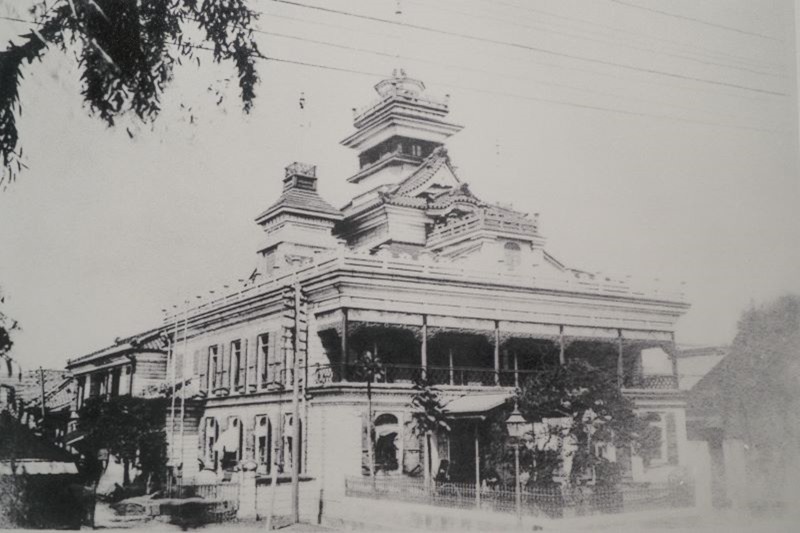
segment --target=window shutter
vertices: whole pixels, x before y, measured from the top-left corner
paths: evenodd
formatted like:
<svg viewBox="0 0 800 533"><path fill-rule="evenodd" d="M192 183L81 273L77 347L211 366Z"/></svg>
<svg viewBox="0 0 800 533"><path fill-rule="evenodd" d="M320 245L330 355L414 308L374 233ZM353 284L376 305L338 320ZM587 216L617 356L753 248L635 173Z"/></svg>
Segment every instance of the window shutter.
<svg viewBox="0 0 800 533"><path fill-rule="evenodd" d="M182 380L184 376L185 372L184 367L184 352L180 352L176 354L175 360L176 376L178 380Z"/></svg>
<svg viewBox="0 0 800 533"><path fill-rule="evenodd" d="M240 340L240 363L238 371L239 375L238 381L242 388L244 392L247 392L246 379L249 361L248 360L248 341L246 338Z"/></svg>
<svg viewBox="0 0 800 533"><path fill-rule="evenodd" d="M248 389L254 389L258 385L257 376L257 370L259 353L258 340L256 336L253 340L247 339L245 341L245 346L247 354L247 379Z"/></svg>
<svg viewBox="0 0 800 533"><path fill-rule="evenodd" d="M269 342L270 346L268 355L270 362L269 375L268 380L272 382L282 382L283 378L281 370L283 370L281 363L281 339L278 331L269 334Z"/></svg>
<svg viewBox="0 0 800 533"><path fill-rule="evenodd" d="M194 373L198 378L198 391L207 391L207 368L208 364L207 357L207 353L202 350L196 350L194 355L195 361L195 369Z"/></svg>
<svg viewBox="0 0 800 533"><path fill-rule="evenodd" d="M228 385L225 379L227 376L227 370L228 362L225 356L225 346L223 342L218 345L218 372L217 387L225 387Z"/></svg>
<svg viewBox="0 0 800 533"><path fill-rule="evenodd" d="M255 460L255 417L249 416L251 417L246 416L241 422L242 426L244 451L243 458L245 460Z"/></svg>
<svg viewBox="0 0 800 533"><path fill-rule="evenodd" d="M666 428L667 460L668 464L673 465L678 465L678 455L677 436L675 416L674 413L666 413L665 418Z"/></svg>

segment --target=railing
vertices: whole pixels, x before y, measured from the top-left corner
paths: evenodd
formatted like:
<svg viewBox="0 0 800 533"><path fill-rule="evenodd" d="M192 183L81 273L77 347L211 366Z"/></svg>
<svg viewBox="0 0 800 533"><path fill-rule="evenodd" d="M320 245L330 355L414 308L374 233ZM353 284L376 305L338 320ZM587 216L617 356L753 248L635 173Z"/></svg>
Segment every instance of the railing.
<svg viewBox="0 0 800 533"><path fill-rule="evenodd" d="M528 235L535 234L537 230L537 222L517 218L509 219L485 210L475 214L467 215L455 221L436 226L432 230L428 238L428 244L434 246L456 236L465 234L482 229L486 229Z"/></svg>
<svg viewBox="0 0 800 533"><path fill-rule="evenodd" d="M639 376L631 376L624 381L624 388L645 389L678 389L678 381L676 376L672 375L641 375Z"/></svg>
<svg viewBox="0 0 800 533"><path fill-rule="evenodd" d="M382 371L373 381L374 383L391 384L410 384L420 379L425 375L430 384L439 385L484 386L516 386L515 371L511 370L502 370L496 371L490 368L429 366L425 368L419 365L388 364L383 366ZM309 386L323 386L336 383L349 382L360 383L366 381L360 376L358 364L341 364L313 365L309 367ZM517 373L519 384L523 382L525 378L536 371L520 370Z"/></svg>
<svg viewBox="0 0 800 533"><path fill-rule="evenodd" d="M171 487L168 493L171 498L189 500L179 505L174 499L170 504L172 508L169 512L173 521L183 526L190 524L218 523L227 522L235 518L239 505L239 483L220 482L218 483L202 484L190 483Z"/></svg>
<svg viewBox="0 0 800 533"><path fill-rule="evenodd" d="M506 272L499 269L492 270L468 268L452 264L437 262L424 255L416 260L409 258L395 258L390 255L370 255L347 251L342 248L320 256L315 262L268 279L261 283L242 286L239 290L190 308L186 311L191 315L196 315L284 287L292 283L296 276L300 282L324 273L341 270L356 274L387 273L399 276L404 275L440 281L466 281L587 294L659 299L669 301L684 302L684 296L680 291L663 291L660 282L652 286L635 287L629 280L599 278L595 279L578 278L573 276L554 278L535 277L531 274ZM172 323L176 320L183 320L184 314L182 308L177 314L165 317L165 323Z"/></svg>
<svg viewBox="0 0 800 533"><path fill-rule="evenodd" d="M583 515L615 513L650 510L677 507L687 507L693 505L693 492L690 486L683 484L650 484L610 488L592 487L563 488L559 486L548 488L523 488L520 494L522 512L527 515L544 516L555 518ZM354 497L400 501L466 509L479 509L488 511L511 512L516 511L516 494L514 488L496 487L492 488L482 487L478 496L474 483L431 482L428 486L420 479L393 476L373 479L368 477L350 477L345 480L346 496Z"/></svg>

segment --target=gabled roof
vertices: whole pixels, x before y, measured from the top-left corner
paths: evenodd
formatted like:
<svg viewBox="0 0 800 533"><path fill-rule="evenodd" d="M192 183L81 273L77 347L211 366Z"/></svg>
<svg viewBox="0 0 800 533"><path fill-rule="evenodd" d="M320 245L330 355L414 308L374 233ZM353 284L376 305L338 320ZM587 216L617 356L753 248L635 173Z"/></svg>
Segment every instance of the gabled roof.
<svg viewBox="0 0 800 533"><path fill-rule="evenodd" d="M339 220L343 218L342 212L332 206L320 197L316 191L294 188L284 192L275 203L262 213L255 220L259 223L269 217L274 216L281 212L293 212L299 214L311 215L320 218L332 220Z"/></svg>
<svg viewBox="0 0 800 533"><path fill-rule="evenodd" d="M423 187L436 176L439 171L444 168L449 172L451 185L458 185L460 181L450 163L449 157L444 147L438 147L420 164L420 166L400 183L393 193L395 195L409 196L418 194Z"/></svg>

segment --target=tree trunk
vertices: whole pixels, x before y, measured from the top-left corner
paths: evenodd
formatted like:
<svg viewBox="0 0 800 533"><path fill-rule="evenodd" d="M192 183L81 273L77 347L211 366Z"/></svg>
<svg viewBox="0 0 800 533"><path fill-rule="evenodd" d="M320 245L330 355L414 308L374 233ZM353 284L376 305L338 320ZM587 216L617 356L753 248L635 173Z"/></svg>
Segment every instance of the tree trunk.
<svg viewBox="0 0 800 533"><path fill-rule="evenodd" d="M425 432L425 447L424 470L424 479L426 488L430 488L432 479L432 466L431 445L431 441L430 432Z"/></svg>
<svg viewBox="0 0 800 533"><path fill-rule="evenodd" d="M374 456L373 433L372 408L371 383L369 380L367 383L368 409L368 420L367 429L368 433L367 437L368 455L370 474L374 483L375 475L375 463Z"/></svg>

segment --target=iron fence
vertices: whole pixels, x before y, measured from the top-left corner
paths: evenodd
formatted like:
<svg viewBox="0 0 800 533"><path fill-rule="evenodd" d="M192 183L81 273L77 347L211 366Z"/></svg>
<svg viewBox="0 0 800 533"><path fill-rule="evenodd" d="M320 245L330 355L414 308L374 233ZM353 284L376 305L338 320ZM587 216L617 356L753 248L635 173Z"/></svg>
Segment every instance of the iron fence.
<svg viewBox="0 0 800 533"><path fill-rule="evenodd" d="M564 488L560 486L549 488L523 488L520 494L521 510L525 515L544 516L552 518L598 514L605 514L690 506L694 503L691 487L677 484L661 485L645 484L612 488L588 487ZM481 488L478 495L474 484L445 482L433 482L426 484L420 479L393 477L376 478L362 477L346 478L346 496L397 501L465 509L477 509L500 512L516 512L516 493L513 487Z"/></svg>

